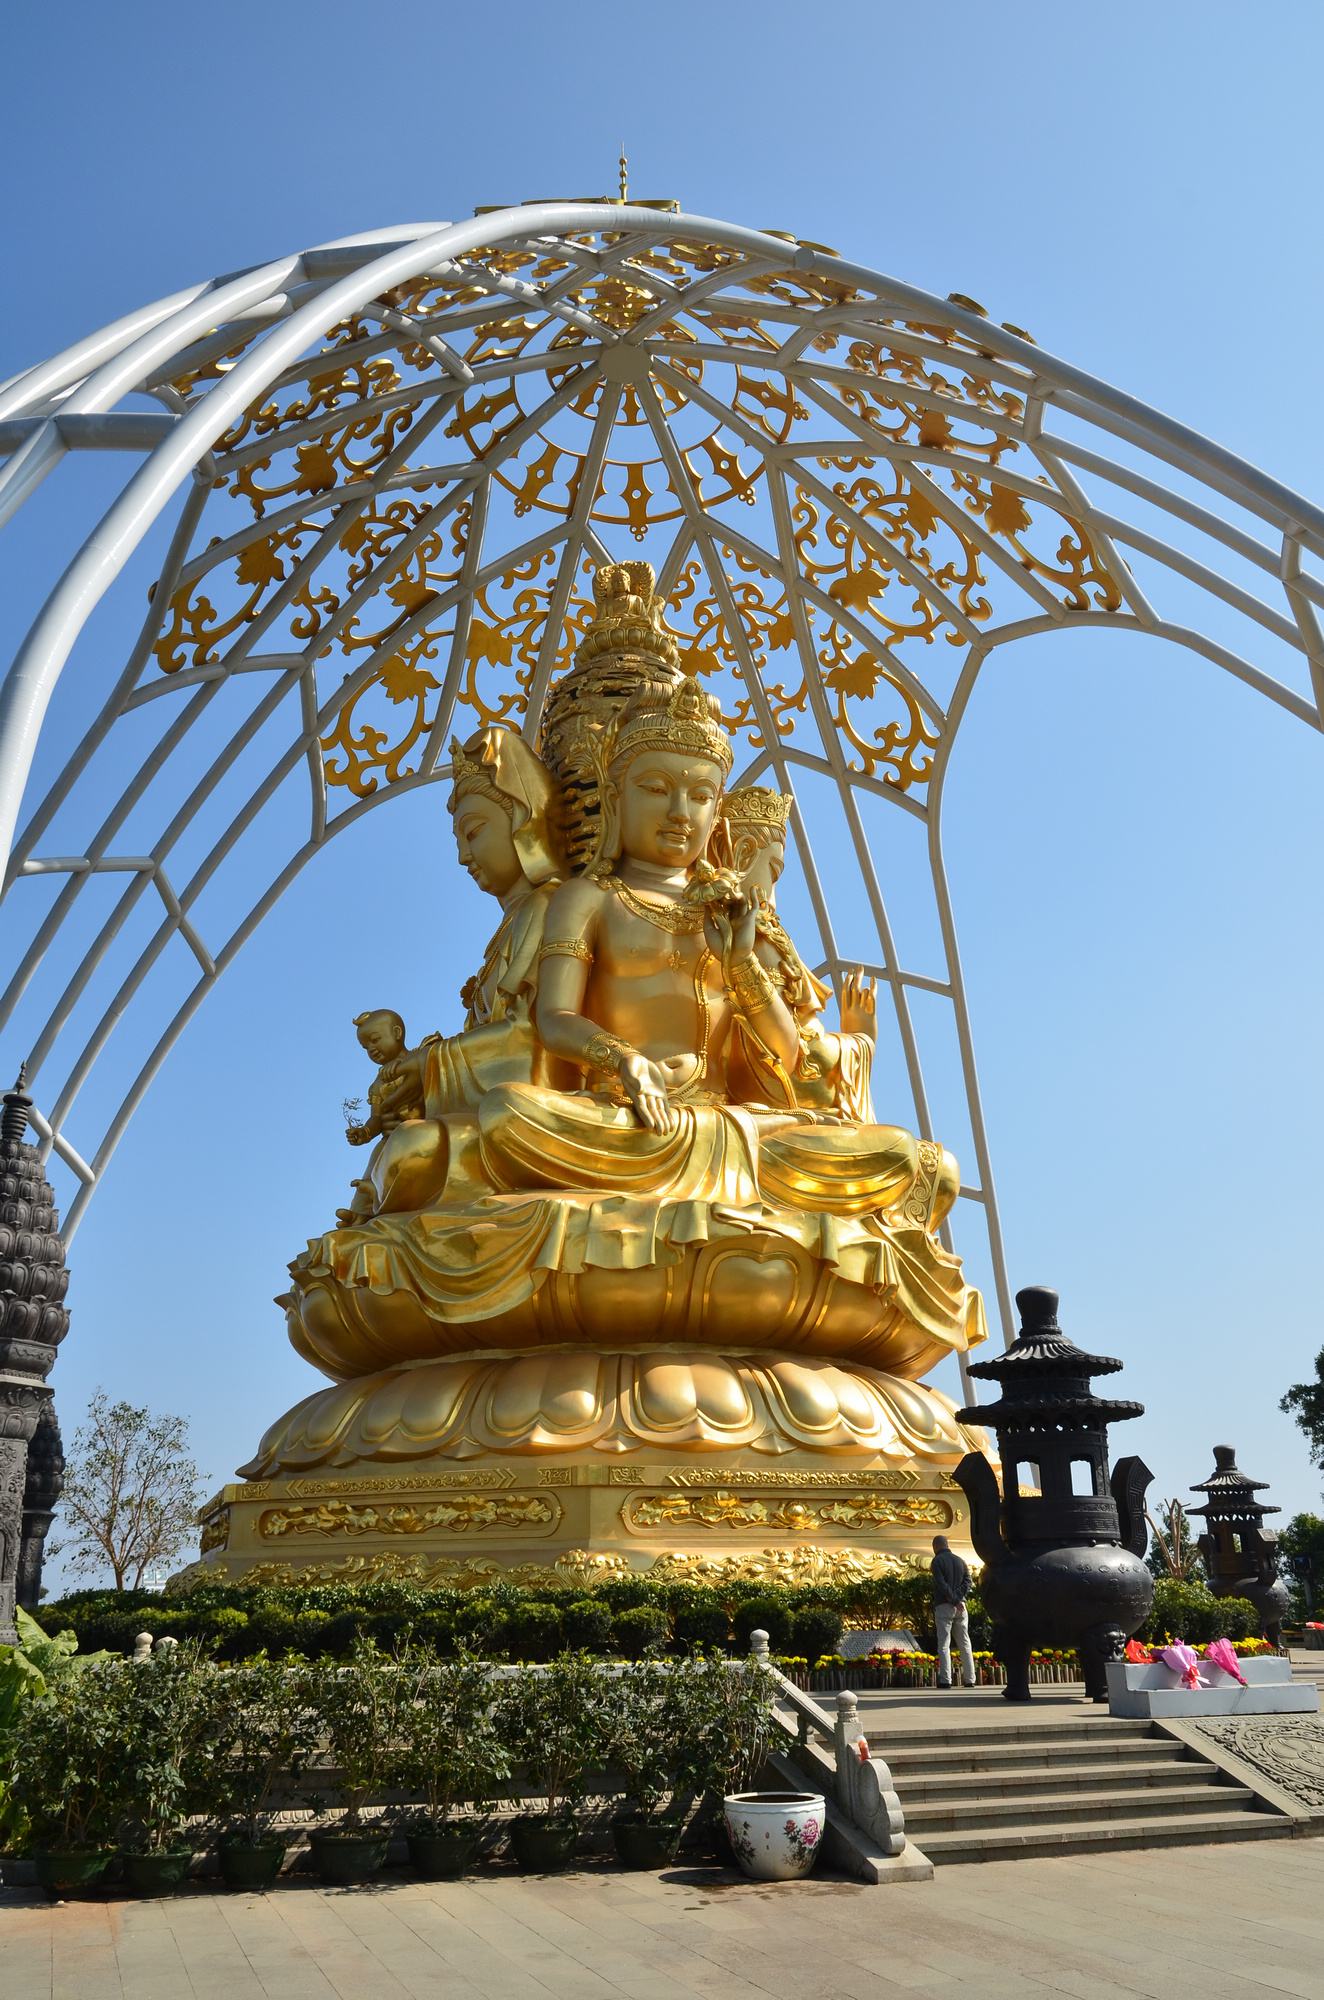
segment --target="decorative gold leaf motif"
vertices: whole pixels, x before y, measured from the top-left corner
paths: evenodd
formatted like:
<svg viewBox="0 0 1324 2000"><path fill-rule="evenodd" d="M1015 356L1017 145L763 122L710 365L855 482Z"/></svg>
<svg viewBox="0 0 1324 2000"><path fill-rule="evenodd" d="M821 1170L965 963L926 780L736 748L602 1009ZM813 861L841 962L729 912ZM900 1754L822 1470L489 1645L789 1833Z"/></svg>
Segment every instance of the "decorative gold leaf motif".
<svg viewBox="0 0 1324 2000"><path fill-rule="evenodd" d="M350 689L321 741L327 783L362 799L418 772L444 684L479 722L520 721L549 652L553 675L566 667L589 612L581 566L555 634L544 637L563 554L534 547L492 573L496 518L569 520L598 538L684 535L667 611L686 666L720 696L727 726L760 751L812 721L835 730L846 769L915 795L927 783L939 732L915 689L924 648L965 645L1022 571L1069 612L1119 611L1123 593L1077 513L1028 457L1024 396L979 338L949 325L881 318L874 300L828 270L751 270L741 251L673 235L632 247L609 231L581 231L561 241L479 247L445 273L408 279L328 330L318 351L291 365L216 442L214 491L271 527L197 552L163 613L152 651L162 673L218 668L257 626L272 651L296 648L351 675L370 652L381 661L364 686ZM447 596L461 577L473 516L469 500L443 508L465 466L486 474L488 543L459 648ZM793 607L772 554L765 568L749 557L784 478L799 606ZM258 327L173 379L174 394L194 404L262 337ZM720 601L687 527L696 506L710 521L727 582ZM592 493L583 490L609 393L613 415ZM668 460L653 429L659 411L676 447ZM302 566L343 514L335 545ZM813 336L784 345L807 313ZM395 488L364 494L386 472Z"/></svg>
<svg viewBox="0 0 1324 2000"><path fill-rule="evenodd" d="M752 1528L780 1528L810 1534L837 1527L862 1528L927 1525L940 1529L952 1525L953 1509L942 1501L915 1495L896 1498L872 1492L858 1492L841 1499L822 1498L809 1494L781 1499L719 1489L705 1492L684 1491L640 1496L625 1502L622 1517L627 1527L638 1530L658 1527L737 1531Z"/></svg>
<svg viewBox="0 0 1324 2000"><path fill-rule="evenodd" d="M639 1573L658 1581L708 1583L754 1582L791 1587L808 1584L845 1585L910 1573L914 1567L900 1555L860 1548L827 1549L808 1544L790 1547L728 1553L674 1553L637 1568L620 1554L567 1551L548 1564L521 1563L505 1566L487 1558L432 1557L395 1550L372 1551L309 1564L275 1561L252 1565L243 1572L244 1581L255 1587L274 1585L293 1587L327 1583L404 1581L429 1587L490 1585L498 1581L535 1588L571 1586L578 1589ZM173 1586L185 1592L215 1578L214 1570L196 1563Z"/></svg>
<svg viewBox="0 0 1324 2000"><path fill-rule="evenodd" d="M494 1496L477 1493L458 1493L427 1503L361 1504L337 1500L267 1509L259 1516L258 1530L264 1540L303 1535L416 1535L435 1529L454 1531L534 1525L552 1526L561 1518L559 1505L538 1494L505 1493Z"/></svg>

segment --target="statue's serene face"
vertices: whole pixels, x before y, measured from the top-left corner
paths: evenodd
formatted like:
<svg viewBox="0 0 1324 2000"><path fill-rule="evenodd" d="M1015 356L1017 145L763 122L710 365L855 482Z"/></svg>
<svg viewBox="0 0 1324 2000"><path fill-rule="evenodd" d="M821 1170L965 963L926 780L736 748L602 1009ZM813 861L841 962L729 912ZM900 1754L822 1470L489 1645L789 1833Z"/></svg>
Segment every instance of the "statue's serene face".
<svg viewBox="0 0 1324 2000"><path fill-rule="evenodd" d="M712 761L678 752L646 751L636 758L616 781L622 854L634 860L673 871L690 866L704 855L721 798L722 772Z"/></svg>
<svg viewBox="0 0 1324 2000"><path fill-rule="evenodd" d="M759 843L758 835L749 835L744 851L749 854L749 860L742 859L741 871L746 889L750 894L763 897L770 903L774 902L776 886L784 870L786 846L784 834L776 833L772 838ZM741 844L738 838L736 844L737 853L741 855Z"/></svg>
<svg viewBox="0 0 1324 2000"><path fill-rule="evenodd" d="M500 804L478 793L470 793L460 799L453 815L459 861L480 889L499 898L507 894L521 879L522 871L514 843L511 817Z"/></svg>

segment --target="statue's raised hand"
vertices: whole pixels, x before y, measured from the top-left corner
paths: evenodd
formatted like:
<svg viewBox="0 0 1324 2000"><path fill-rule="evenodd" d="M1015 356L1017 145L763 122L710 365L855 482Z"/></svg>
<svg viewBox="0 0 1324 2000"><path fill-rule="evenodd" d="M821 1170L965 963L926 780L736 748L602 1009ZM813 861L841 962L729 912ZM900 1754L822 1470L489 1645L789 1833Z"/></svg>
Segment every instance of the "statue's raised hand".
<svg viewBox="0 0 1324 2000"><path fill-rule="evenodd" d="M861 1035L872 1043L876 1038L876 1019L877 1001L875 979L858 968L847 973L843 985L840 1007L842 1033Z"/></svg>
<svg viewBox="0 0 1324 2000"><path fill-rule="evenodd" d="M640 1121L648 1129L664 1136L674 1129L678 1121L678 1114L670 1103L663 1073L657 1064L636 1052L622 1057L619 1073L620 1080L628 1100Z"/></svg>
<svg viewBox="0 0 1324 2000"><path fill-rule="evenodd" d="M757 907L753 901L740 894L724 902L705 904L704 917L705 941L728 975L732 966L749 956L755 948Z"/></svg>

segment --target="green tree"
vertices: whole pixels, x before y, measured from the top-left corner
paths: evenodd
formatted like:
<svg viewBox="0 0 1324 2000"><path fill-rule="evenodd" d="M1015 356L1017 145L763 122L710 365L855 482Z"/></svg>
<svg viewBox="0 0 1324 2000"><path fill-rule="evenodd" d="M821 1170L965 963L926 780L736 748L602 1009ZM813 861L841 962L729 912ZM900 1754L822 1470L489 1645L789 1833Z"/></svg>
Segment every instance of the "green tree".
<svg viewBox="0 0 1324 2000"><path fill-rule="evenodd" d="M1315 1358L1315 1381L1293 1385L1281 1399L1279 1407L1286 1414L1292 1416L1308 1440L1312 1462L1324 1471L1324 1347Z"/></svg>
<svg viewBox="0 0 1324 2000"><path fill-rule="evenodd" d="M1319 1617L1324 1600L1324 1518L1310 1513L1302 1513L1291 1518L1280 1532L1279 1543L1283 1576L1292 1594L1294 1618L1300 1620L1308 1616ZM1309 1591L1305 1589L1306 1579L1295 1568L1293 1558L1310 1558Z"/></svg>
<svg viewBox="0 0 1324 2000"><path fill-rule="evenodd" d="M61 1537L49 1552L64 1555L71 1574L96 1577L110 1570L116 1590L139 1590L149 1569L174 1561L191 1544L197 1510L203 1497L197 1466L189 1454L188 1420L121 1401L112 1403L104 1389L97 1388L90 1399L86 1422L78 1429L67 1462L64 1488L60 1503Z"/></svg>

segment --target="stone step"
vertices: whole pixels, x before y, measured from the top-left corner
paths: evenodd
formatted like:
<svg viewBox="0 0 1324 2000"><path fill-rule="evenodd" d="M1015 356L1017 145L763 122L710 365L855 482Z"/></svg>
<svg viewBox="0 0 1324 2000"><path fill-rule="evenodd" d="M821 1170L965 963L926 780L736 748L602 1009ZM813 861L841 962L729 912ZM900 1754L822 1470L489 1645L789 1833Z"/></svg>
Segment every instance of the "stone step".
<svg viewBox="0 0 1324 2000"><path fill-rule="evenodd" d="M1172 1818L1175 1814L1244 1811L1253 1805L1255 1794L1246 1787L1220 1784L1213 1773L1200 1782L1157 1791L1107 1790L998 1799L993 1797L932 1801L909 1807L905 1813L907 1834L926 1852L931 1834L977 1828L1003 1829L1011 1825L1064 1825L1100 1822L1116 1818L1128 1821Z"/></svg>
<svg viewBox="0 0 1324 2000"><path fill-rule="evenodd" d="M972 1719L892 1731L889 1741L924 1748L948 1743L959 1737L983 1741L1035 1743L1040 1744L1100 1740L1150 1739L1154 1725L1147 1718L1113 1718L1105 1713L1097 1715L1076 1713L1072 1719L1034 1724ZM861 1700L861 1725L881 1738L886 1731L887 1711L868 1713Z"/></svg>
<svg viewBox="0 0 1324 2000"><path fill-rule="evenodd" d="M1207 1768L1201 1759L1166 1758L1109 1763L1052 1764L984 1770L940 1771L924 1776L906 1775L906 1800L918 1803L950 1797L1064 1793L1098 1787L1103 1784L1165 1791L1191 1782L1193 1773Z"/></svg>
<svg viewBox="0 0 1324 2000"><path fill-rule="evenodd" d="M1016 1824L994 1829L967 1829L935 1832L915 1841L935 1864L942 1865L1159 1846L1208 1843L1290 1836L1291 1823L1286 1816L1235 1809L1227 1812L1193 1813L1151 1818L1116 1816L1089 1822L1042 1825L1038 1823Z"/></svg>
<svg viewBox="0 0 1324 2000"><path fill-rule="evenodd" d="M1065 1765L1121 1768L1134 1763L1181 1760L1186 1748L1173 1738L1099 1740L1038 1746L975 1739L963 1736L950 1738L947 1743L915 1748L898 1740L891 1743L875 1738L871 1747L888 1762L895 1776L918 1779L935 1772L1023 1768L1040 1759L1042 1769Z"/></svg>

